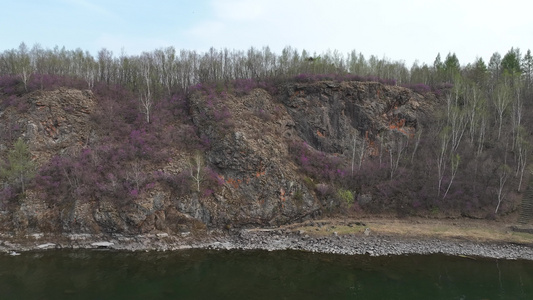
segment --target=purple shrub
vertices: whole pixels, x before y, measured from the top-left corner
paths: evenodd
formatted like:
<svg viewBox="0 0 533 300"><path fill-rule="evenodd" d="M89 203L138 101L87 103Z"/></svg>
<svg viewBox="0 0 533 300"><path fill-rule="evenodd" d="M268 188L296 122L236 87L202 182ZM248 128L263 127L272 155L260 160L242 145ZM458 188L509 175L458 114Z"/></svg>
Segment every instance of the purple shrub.
<svg viewBox="0 0 533 300"><path fill-rule="evenodd" d="M130 191L130 195L135 198L139 195L139 191L137 189L133 189L131 190Z"/></svg>
<svg viewBox="0 0 533 300"><path fill-rule="evenodd" d="M219 98L213 97L208 97L206 104L206 106L202 108L203 110L197 115L197 119L200 127L211 127L213 131L218 133L219 135L223 135L229 132L230 129L233 128L234 124L232 119L232 115L230 111Z"/></svg>
<svg viewBox="0 0 533 300"><path fill-rule="evenodd" d="M432 91L431 87L427 85L420 83L416 84L402 85L402 87L408 88L420 94L426 94Z"/></svg>
<svg viewBox="0 0 533 300"><path fill-rule="evenodd" d="M217 173L212 169L208 167L205 167L204 169L204 173L205 172L208 184L208 186L213 187L219 187L224 185L225 184L225 180Z"/></svg>
<svg viewBox="0 0 533 300"><path fill-rule="evenodd" d="M203 197L210 197L214 192L213 190L209 189L205 189L202 194Z"/></svg>
<svg viewBox="0 0 533 300"><path fill-rule="evenodd" d="M177 119L182 120L188 120L187 110L188 112L187 102L185 96L181 95L174 95L174 96L167 98L162 99L156 102L153 109L152 113L151 122L154 127L162 126L167 123L172 122Z"/></svg>
<svg viewBox="0 0 533 300"><path fill-rule="evenodd" d="M65 171L67 163L66 160L58 156L55 156L45 165L41 167L35 179L39 190L46 194L45 199L49 200L52 199L56 199L62 196L65 197L67 194L69 188Z"/></svg>
<svg viewBox="0 0 533 300"><path fill-rule="evenodd" d="M90 148L85 148L76 156L71 157L65 156L62 157L58 156L52 158L49 163L41 167L36 178L36 188L45 195L45 199L54 203L60 203L73 197L82 200L109 198L120 203L128 202L140 190L133 192L135 188L135 184L128 180L127 168L125 164L127 161L122 153L111 147L101 147L96 151ZM116 153L113 155L109 152Z"/></svg>
<svg viewBox="0 0 533 300"><path fill-rule="evenodd" d="M295 76L294 76L293 80L297 82L305 83L310 82L314 82L318 80L313 76L315 75L309 74L300 74Z"/></svg>
<svg viewBox="0 0 533 300"><path fill-rule="evenodd" d="M19 95L23 93L24 92L24 88L23 83L19 76L6 75L2 75L1 77L0 75L0 95L5 95L9 96L14 95Z"/></svg>
<svg viewBox="0 0 533 300"><path fill-rule="evenodd" d="M8 207L9 203L13 202L17 197L18 193L13 187L8 185L3 187L4 188L0 188L0 210L4 210Z"/></svg>
<svg viewBox="0 0 533 300"><path fill-rule="evenodd" d="M6 97L2 100L0 97L0 109L5 109L8 107L15 107L18 113L24 113L28 112L31 106L31 103L26 99L25 98L14 95L10 95Z"/></svg>
<svg viewBox="0 0 533 300"><path fill-rule="evenodd" d="M239 96L249 94L253 89L257 87L257 84L255 80L251 79L238 79L233 82L233 87L235 94Z"/></svg>
<svg viewBox="0 0 533 300"><path fill-rule="evenodd" d="M83 89L87 89L87 85L85 81L71 76L63 76L51 74L32 74L28 83L28 91L45 90L53 90L57 89L61 87L65 87L83 90Z"/></svg>
<svg viewBox="0 0 533 300"><path fill-rule="evenodd" d="M453 84L449 83L443 83L433 86L432 89L433 93L438 96L441 96L445 94L452 88L453 88Z"/></svg>
<svg viewBox="0 0 533 300"><path fill-rule="evenodd" d="M346 173L344 169L343 163L341 158L327 154L323 152L315 150L310 147L304 142L300 143L294 143L291 146L291 153L305 173L314 178L320 181L334 181L339 180L345 177Z"/></svg>
<svg viewBox="0 0 533 300"><path fill-rule="evenodd" d="M189 93L201 92L205 95L215 95L217 94L216 90L216 86L214 84L206 83L199 83L189 88Z"/></svg>
<svg viewBox="0 0 533 300"><path fill-rule="evenodd" d="M262 81L251 79L236 79L230 83L230 88L232 88L234 93L238 96L248 95L253 89L260 88L265 90L271 94L276 94L277 90L273 81L272 80Z"/></svg>
<svg viewBox="0 0 533 300"><path fill-rule="evenodd" d="M397 81L394 79L380 79L382 78L378 79L378 82L383 84L386 85L393 86L397 85Z"/></svg>

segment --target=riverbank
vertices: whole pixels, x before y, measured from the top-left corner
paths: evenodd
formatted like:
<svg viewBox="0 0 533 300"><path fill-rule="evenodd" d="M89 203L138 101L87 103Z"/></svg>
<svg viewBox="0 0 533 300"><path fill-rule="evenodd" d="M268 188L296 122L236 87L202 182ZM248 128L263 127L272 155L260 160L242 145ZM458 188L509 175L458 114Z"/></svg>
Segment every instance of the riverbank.
<svg viewBox="0 0 533 300"><path fill-rule="evenodd" d="M73 234L59 235L31 234L23 237L4 234L0 235L0 251L14 255L27 251L51 249L109 249L121 251L174 251L182 249L259 250L292 250L349 255L369 255L374 256L420 254L442 254L474 258L481 257L500 259L518 259L533 260L533 234L526 232L518 232L511 230L511 226L487 221L453 220L434 220L412 219L407 220L385 219L346 220L333 219L313 221L270 229L241 229L224 232L216 230L199 237L189 233L174 235L163 233L126 236L118 234L104 235Z"/></svg>

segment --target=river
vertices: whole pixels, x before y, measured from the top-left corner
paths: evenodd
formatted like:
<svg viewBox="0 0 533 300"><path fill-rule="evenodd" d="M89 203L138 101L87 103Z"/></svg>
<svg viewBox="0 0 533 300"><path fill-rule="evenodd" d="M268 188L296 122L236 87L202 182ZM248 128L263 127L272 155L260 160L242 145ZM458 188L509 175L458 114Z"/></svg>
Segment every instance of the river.
<svg viewBox="0 0 533 300"><path fill-rule="evenodd" d="M24 252L18 256L0 255L0 299L265 299L528 299L533 299L533 261L516 261L458 257L439 255L415 255L374 257L363 255L354 256L310 253L297 251L231 251L187 250L171 252L121 252L106 250L50 250L37 252Z"/></svg>

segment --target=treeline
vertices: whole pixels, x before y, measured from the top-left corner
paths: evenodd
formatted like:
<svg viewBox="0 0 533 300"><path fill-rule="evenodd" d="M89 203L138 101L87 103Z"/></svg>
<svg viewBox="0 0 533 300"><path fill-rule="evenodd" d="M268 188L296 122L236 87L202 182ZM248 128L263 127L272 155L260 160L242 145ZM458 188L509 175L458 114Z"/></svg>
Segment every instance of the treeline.
<svg viewBox="0 0 533 300"><path fill-rule="evenodd" d="M177 50L173 47L144 52L140 55L115 54L107 49L101 49L95 57L83 49L69 50L64 48L44 49L38 43L30 48L23 43L16 49L6 50L0 54L0 75L19 76L25 85L33 74L44 74L75 77L85 80L88 88L92 88L95 82L120 85L126 87L135 92L149 91L154 95L168 95L177 91L183 91L194 85L201 83L228 82L238 79L264 80L270 78L288 78L301 74L353 74L361 76L395 80L395 84L402 85L424 84L430 86L445 82L451 83L458 72L469 80L479 83L487 79L497 82L503 73L520 73L528 88L532 86L533 58L530 49L523 55L519 49L513 47L503 56L497 52L492 55L488 63L479 58L469 64L460 64L458 57L451 52L443 59L439 53L432 65L415 62L411 67L407 66L401 61L393 61L372 55L368 58L354 50L344 55L336 50L318 54L289 47L284 48L279 54L271 51L269 47L257 48L251 47L248 51L211 48L207 53L188 50Z"/></svg>

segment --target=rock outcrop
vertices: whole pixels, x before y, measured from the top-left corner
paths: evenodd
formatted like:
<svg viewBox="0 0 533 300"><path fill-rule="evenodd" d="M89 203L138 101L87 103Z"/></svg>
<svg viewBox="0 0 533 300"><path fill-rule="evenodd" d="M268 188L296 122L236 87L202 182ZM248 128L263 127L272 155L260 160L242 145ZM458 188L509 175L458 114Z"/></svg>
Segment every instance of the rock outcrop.
<svg viewBox="0 0 533 300"><path fill-rule="evenodd" d="M35 190L30 189L16 205L5 208L0 218L5 230L29 233L53 231L68 233L125 233L168 232L175 233L200 232L208 227L217 228L271 226L298 221L321 214L324 205L297 163L291 158L290 147L292 143L306 142L312 151L319 151L345 159L351 158L353 139L373 139L384 132L392 130L408 135L414 133L419 121L431 108L430 100L408 89L371 82L319 82L307 84L295 83L280 87L279 95L271 95L261 89L255 89L243 97L229 94L214 100L199 91L189 97L189 116L195 129L192 133L206 145L198 160L194 161L195 154L193 150L171 145L164 150L174 155L172 160L141 165L144 173L187 174L193 162L213 170L217 188L202 191L192 188L190 193L176 193L166 185L155 182L149 191L145 191L126 203L98 196L85 199L73 197L56 206L50 204ZM16 127L29 145L35 161L40 166L46 164L53 156L79 153L90 141L96 141L100 138L94 130L93 115L97 101L90 91L62 89L50 92L36 92L24 96L30 107L22 113L13 107L0 112L0 123L4 130ZM0 155L5 156L10 146L4 142L0 147Z"/></svg>
<svg viewBox="0 0 533 300"><path fill-rule="evenodd" d="M431 108L430 100L408 89L395 86L388 86L374 82L321 82L308 84L290 84L284 87L281 93L281 99L295 123L298 135L318 150L330 153L343 153L351 151L354 137L361 139L366 137L373 141L379 134L394 130L407 134L413 134L417 127L419 118L426 116Z"/></svg>
<svg viewBox="0 0 533 300"><path fill-rule="evenodd" d="M207 161L217 170L223 183L223 187L207 205L215 224L236 226L251 225L275 225L297 220L319 212L320 206L312 190L304 184L297 165L290 160L287 138L298 138L293 128L294 123L283 104L276 102L266 91L258 89L243 97L228 96L216 109L230 111L233 124L230 129L221 132L214 129L207 122L200 120L206 99L198 95L193 97L191 102L194 109L193 119L200 130L212 143L206 153Z"/></svg>

